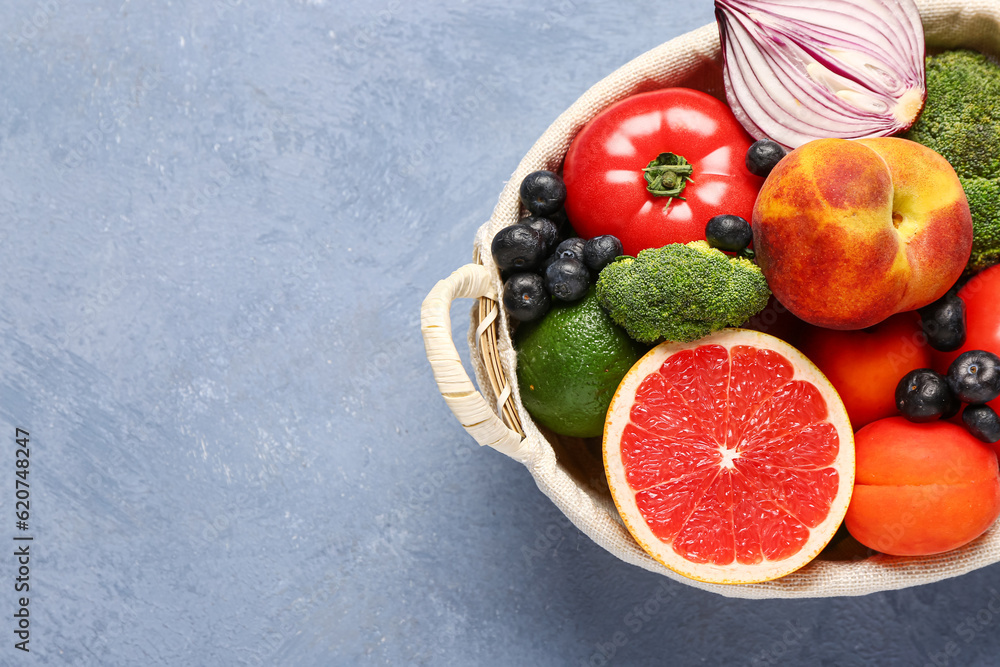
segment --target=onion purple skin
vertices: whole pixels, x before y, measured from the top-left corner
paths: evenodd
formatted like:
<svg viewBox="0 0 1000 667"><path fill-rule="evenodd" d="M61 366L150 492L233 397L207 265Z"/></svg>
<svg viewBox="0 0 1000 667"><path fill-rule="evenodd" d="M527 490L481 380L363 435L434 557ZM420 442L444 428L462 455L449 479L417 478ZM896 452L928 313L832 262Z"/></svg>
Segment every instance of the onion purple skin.
<svg viewBox="0 0 1000 667"><path fill-rule="evenodd" d="M918 116L926 96L924 69L925 42L919 13L913 0L714 0L725 64L724 79L727 99L734 114L750 135L757 139L773 139L788 151L814 139L834 137L847 139L893 135L909 128Z"/></svg>

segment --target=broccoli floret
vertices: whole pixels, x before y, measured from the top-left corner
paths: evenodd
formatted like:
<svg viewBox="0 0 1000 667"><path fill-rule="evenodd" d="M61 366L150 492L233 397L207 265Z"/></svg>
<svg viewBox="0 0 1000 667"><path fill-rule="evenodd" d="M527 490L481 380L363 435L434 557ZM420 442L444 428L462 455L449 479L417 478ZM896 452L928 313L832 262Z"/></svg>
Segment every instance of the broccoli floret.
<svg viewBox="0 0 1000 667"><path fill-rule="evenodd" d="M902 136L925 145L939 153L949 161L962 181L970 206L974 230L974 243L968 271L976 271L1000 261L1000 210L997 203L997 195L1000 191L1000 68L981 53L967 50L955 50L928 57L926 63L927 98L923 112L911 129Z"/></svg>
<svg viewBox="0 0 1000 667"><path fill-rule="evenodd" d="M973 244L971 256L967 267L970 272L978 271L1000 262L1000 179L977 177L959 177L973 213Z"/></svg>
<svg viewBox="0 0 1000 667"><path fill-rule="evenodd" d="M626 257L617 259L601 271L596 286L598 299L614 321L625 329L631 337L640 342L653 343L661 339L687 343L728 326L738 326L764 308L771 293L757 264L742 258L732 258L701 241L686 244L672 244L660 248L641 250L636 258Z"/></svg>

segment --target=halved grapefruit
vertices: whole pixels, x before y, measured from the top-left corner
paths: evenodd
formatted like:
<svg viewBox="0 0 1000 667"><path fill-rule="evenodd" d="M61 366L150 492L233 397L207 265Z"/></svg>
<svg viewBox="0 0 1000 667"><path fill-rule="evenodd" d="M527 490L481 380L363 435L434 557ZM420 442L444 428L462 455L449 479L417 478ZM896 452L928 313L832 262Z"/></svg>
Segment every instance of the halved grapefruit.
<svg viewBox="0 0 1000 667"><path fill-rule="evenodd" d="M650 350L624 377L609 407L603 442L604 460L610 489L624 523L638 543L656 560L688 578L714 583L755 583L783 577L811 561L833 537L846 513L854 483L854 437L844 405L832 385L806 357L782 340L756 331L729 328L691 343L664 343Z"/></svg>

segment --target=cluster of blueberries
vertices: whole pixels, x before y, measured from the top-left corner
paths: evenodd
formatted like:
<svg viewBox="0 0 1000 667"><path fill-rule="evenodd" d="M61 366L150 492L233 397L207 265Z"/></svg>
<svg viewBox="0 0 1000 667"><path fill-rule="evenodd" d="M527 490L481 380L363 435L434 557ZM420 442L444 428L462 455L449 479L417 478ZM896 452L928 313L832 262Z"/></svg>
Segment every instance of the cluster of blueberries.
<svg viewBox="0 0 1000 667"><path fill-rule="evenodd" d="M519 191L521 203L530 214L515 224L502 229L493 238L491 248L492 255L505 280L502 300L508 315L513 319L526 322L539 319L550 309L552 301L573 302L583 298L601 270L624 252L620 240L612 235L604 235L585 240L578 237L564 238L563 230L570 228L563 208L566 198L566 187L560 176L550 171L534 171L523 179ZM732 215L720 215L711 219L706 228L706 237L710 245L719 249L752 257L747 247L752 240L751 226L745 219ZM746 154L746 166L753 173L764 178L785 154L781 146L771 140L762 140L754 143Z"/></svg>
<svg viewBox="0 0 1000 667"><path fill-rule="evenodd" d="M944 376L931 369L924 368L911 371L900 380L895 393L897 407L902 415L911 421L924 422L950 418L957 414L963 403L967 404L962 413L962 421L971 434L988 443L1000 442L1000 417L987 403L1000 396L1000 357L986 350L972 350L958 355ZM953 293L949 292L937 302L920 310L923 329L930 345L941 352L958 350L966 340L964 302Z"/></svg>
<svg viewBox="0 0 1000 667"><path fill-rule="evenodd" d="M569 228L563 208L566 197L565 184L557 174L545 170L533 172L525 177L520 186L520 200L530 215L517 223L501 229L493 238L491 248L493 259L505 278L503 304L509 316L518 321L531 321L541 318L550 309L552 301L573 302L583 298L587 293L590 285L602 268L622 254L622 244L615 236L605 235L586 240L576 237L560 239L562 230Z"/></svg>

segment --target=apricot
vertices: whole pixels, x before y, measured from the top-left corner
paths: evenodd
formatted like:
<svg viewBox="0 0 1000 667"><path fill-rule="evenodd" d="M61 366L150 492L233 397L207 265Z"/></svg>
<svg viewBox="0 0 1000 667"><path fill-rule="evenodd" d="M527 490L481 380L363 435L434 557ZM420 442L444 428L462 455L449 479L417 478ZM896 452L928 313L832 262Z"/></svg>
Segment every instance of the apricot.
<svg viewBox="0 0 1000 667"><path fill-rule="evenodd" d="M967 200L954 169L941 155L915 142L897 138L874 138L857 140L823 139L807 142L780 161L762 186L753 211L754 246L759 264L775 297L799 318L817 326L834 329L858 329L871 326L896 313L921 308L943 295L962 274L971 252L972 224Z"/></svg>
<svg viewBox="0 0 1000 667"><path fill-rule="evenodd" d="M866 546L886 554L905 556L938 554L963 546L985 532L1000 515L1000 477L997 458L993 451L958 425L948 422L912 423L899 416L872 422L855 434L856 468L855 487L845 520L846 527L853 537Z"/></svg>
<svg viewBox="0 0 1000 667"><path fill-rule="evenodd" d="M875 326L859 330L834 330L808 326L803 327L798 344L799 349L823 372L839 393L848 412L853 427L856 431L870 422L899 414L895 402L895 389L904 375L914 369L931 367L932 352L922 332L920 316L914 311L894 315Z"/></svg>

